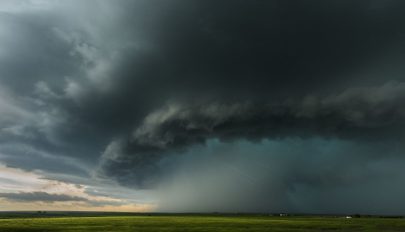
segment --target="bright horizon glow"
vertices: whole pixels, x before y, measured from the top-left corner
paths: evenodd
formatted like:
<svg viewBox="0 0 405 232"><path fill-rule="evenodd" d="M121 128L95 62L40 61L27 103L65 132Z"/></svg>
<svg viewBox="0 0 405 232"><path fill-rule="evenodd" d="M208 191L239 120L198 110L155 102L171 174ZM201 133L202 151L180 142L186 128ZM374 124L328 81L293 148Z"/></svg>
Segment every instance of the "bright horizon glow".
<svg viewBox="0 0 405 232"><path fill-rule="evenodd" d="M126 202L123 200L116 198L92 195L86 191L91 186L73 184L61 181L51 180L44 177L37 173L9 167L0 164L0 193L37 193L39 192L57 196L77 197L83 201L49 201L40 199L31 201L20 199L15 200L5 198L0 196L0 211L36 211L40 210L45 211L100 211L123 212L153 212L156 206L153 204L137 204Z"/></svg>

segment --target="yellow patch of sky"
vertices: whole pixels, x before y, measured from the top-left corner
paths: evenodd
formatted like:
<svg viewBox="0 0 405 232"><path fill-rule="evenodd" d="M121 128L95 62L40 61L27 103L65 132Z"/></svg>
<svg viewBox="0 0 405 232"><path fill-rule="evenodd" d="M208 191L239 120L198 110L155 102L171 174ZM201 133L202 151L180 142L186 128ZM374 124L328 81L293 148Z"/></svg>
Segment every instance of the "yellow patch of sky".
<svg viewBox="0 0 405 232"><path fill-rule="evenodd" d="M54 201L50 202L40 201L15 201L0 197L0 210L5 211L36 210L40 210L85 211L105 211L128 212L149 212L155 210L155 205L150 203L140 204L128 203L123 200L111 197L91 195L85 191L89 187L85 185L80 185L54 180L50 180L45 178L39 174L5 166L0 164L0 193L21 193L44 192L50 194L55 194L64 195L86 199L86 201Z"/></svg>

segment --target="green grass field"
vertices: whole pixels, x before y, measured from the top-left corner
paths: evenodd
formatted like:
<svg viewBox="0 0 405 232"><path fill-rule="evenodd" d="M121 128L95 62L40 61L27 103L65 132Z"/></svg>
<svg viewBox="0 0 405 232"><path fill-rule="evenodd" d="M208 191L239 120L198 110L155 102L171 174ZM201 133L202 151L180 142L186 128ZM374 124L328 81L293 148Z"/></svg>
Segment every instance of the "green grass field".
<svg viewBox="0 0 405 232"><path fill-rule="evenodd" d="M43 232L54 231L112 231L116 232L139 231L210 231L285 231L357 231L405 231L405 219L369 218L354 218L350 219L327 217L264 217L242 216L109 216L105 217L68 217L46 218L22 218L0 219L0 232L6 232L39 231Z"/></svg>

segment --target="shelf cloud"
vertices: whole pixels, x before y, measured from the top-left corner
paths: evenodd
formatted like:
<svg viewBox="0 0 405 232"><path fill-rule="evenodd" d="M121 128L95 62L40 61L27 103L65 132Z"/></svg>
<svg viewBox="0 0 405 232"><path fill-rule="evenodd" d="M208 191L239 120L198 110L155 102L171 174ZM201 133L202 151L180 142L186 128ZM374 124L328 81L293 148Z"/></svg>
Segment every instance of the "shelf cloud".
<svg viewBox="0 0 405 232"><path fill-rule="evenodd" d="M398 185L405 173L396 165L404 162L405 74L404 66L405 2L368 0L354 1L232 1L120 0L60 1L46 0L42 1L3 1L0 6L0 163L10 167L38 173L45 178L86 186L96 194L121 198L133 204L156 204L158 211L285 211L327 213L353 211L368 213L404 213L405 209ZM4 188L0 196L8 200L81 201L70 196L56 195L36 189L8 193ZM371 209L365 200L380 198L397 200ZM116 192L113 188L122 188L122 194ZM378 187L390 190L382 193Z"/></svg>

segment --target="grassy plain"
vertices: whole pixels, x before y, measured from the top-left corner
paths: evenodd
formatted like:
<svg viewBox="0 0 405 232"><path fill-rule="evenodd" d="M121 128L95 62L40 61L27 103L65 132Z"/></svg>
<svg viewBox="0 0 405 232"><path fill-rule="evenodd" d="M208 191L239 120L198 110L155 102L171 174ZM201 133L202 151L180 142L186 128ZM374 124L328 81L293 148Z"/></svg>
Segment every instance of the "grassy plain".
<svg viewBox="0 0 405 232"><path fill-rule="evenodd" d="M289 231L293 232L314 231L354 231L358 232L365 231L387 231L394 232L405 231L405 219L401 218L353 218L349 219L338 217L297 217L251 216L221 216L199 215L195 216L183 215L159 216L104 216L90 217L84 216L76 217L34 217L6 218L0 219L0 232L81 232L94 231L128 232L132 231L147 232L152 232L163 231L167 232L176 231L196 231L203 232L212 231L221 232L230 231L234 232L243 231Z"/></svg>

